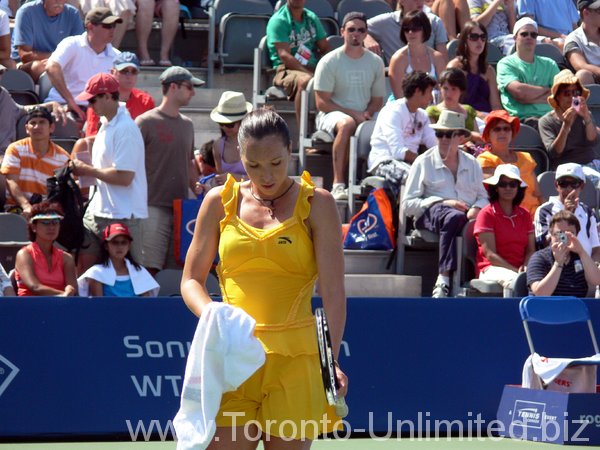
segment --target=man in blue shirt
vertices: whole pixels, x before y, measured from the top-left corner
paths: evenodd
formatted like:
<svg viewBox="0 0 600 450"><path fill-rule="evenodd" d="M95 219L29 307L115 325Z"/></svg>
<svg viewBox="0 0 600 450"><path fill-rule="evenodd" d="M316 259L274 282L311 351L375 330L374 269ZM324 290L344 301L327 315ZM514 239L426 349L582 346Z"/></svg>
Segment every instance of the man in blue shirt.
<svg viewBox="0 0 600 450"><path fill-rule="evenodd" d="M20 69L29 73L36 82L39 77L46 69L47 59L65 37L82 34L84 30L82 21L77 9L69 4L65 4L67 0L35 0L25 4L17 11L12 42L12 58L21 61Z"/></svg>

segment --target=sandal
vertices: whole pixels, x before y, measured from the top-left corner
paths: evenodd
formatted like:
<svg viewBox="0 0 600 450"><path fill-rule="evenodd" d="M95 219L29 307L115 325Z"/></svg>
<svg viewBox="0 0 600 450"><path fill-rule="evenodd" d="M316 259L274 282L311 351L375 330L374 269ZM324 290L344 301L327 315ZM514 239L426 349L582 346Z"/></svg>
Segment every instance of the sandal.
<svg viewBox="0 0 600 450"><path fill-rule="evenodd" d="M140 61L140 66L156 66L156 62L152 59L150 58L148 59L144 59Z"/></svg>
<svg viewBox="0 0 600 450"><path fill-rule="evenodd" d="M169 67L173 65L171 61L168 59L161 59L159 62L159 66L165 67Z"/></svg>

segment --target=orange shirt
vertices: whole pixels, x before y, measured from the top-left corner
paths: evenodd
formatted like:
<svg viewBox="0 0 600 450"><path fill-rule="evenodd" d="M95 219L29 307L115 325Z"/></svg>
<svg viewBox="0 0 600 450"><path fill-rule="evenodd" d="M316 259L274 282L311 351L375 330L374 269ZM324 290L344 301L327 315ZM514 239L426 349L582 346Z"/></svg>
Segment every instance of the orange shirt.
<svg viewBox="0 0 600 450"><path fill-rule="evenodd" d="M70 158L69 153L59 146L50 141L48 152L43 157L35 153L31 144L31 138L26 138L14 142L8 146L1 167L0 172L5 175L17 175L17 184L28 199L35 193L45 196L47 192L47 178L53 176L55 170L66 165ZM7 204L15 204L14 199L7 194Z"/></svg>

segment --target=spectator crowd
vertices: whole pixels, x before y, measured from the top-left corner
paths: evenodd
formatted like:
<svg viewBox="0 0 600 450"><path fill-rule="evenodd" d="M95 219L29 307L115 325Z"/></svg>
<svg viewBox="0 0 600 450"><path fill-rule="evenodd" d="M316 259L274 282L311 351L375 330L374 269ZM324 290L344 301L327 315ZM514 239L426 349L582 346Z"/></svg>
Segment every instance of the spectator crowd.
<svg viewBox="0 0 600 450"><path fill-rule="evenodd" d="M586 185L600 186L599 129L589 106L590 86L600 80L600 0L397 0L393 11L369 18L361 12L350 12L340 19L341 46L332 48L319 18L299 0L288 0L271 18L266 29L267 51L275 72L274 81L295 104L296 120L300 121L300 94L312 80L316 105L315 134L332 143L332 195L336 201L348 200L347 172L351 138L364 121L375 121L367 172L386 178L415 227L439 234L438 276L432 294L435 298L452 295L451 276L457 269L456 240L469 220L475 221L474 234L478 247L476 276L508 287L520 272L526 272L529 290L536 295L588 294L588 286L600 285L600 246L595 205L586 205L579 197ZM33 0L16 9L12 41L0 39L0 72L17 67L37 81L45 75L53 86L43 104L20 106L3 87L0 91L0 158L6 193L5 211L21 214L29 221L30 242L17 256L14 278L18 295L154 295L157 287L152 276L165 268L175 267L173 200L193 198L232 176L239 180L248 176L241 161L238 139L239 123L253 108L241 92L225 91L209 116L219 126L220 138L195 150L193 122L181 113L204 82L182 67L172 65L169 56L179 12L176 2L160 0L163 22L159 65L167 67L159 77L162 98L159 104L135 85L142 66L158 64L148 54L147 43L155 1L121 2L108 8L104 2L86 1L75 7L60 0ZM56 243L64 213L59 205L46 202L46 179L63 166L70 166L89 202L83 221L86 239L74 258ZM532 127L543 144L558 196L545 197L536 176L539 160L513 146L521 127ZM55 127L69 119L85 125L85 133L69 153L51 139ZM118 51L124 32L135 20L139 54ZM543 44L565 55L560 61L535 53ZM16 123L24 116L26 138L16 140ZM504 55L498 62L487 60L493 49ZM0 270L6 294L13 289ZM448 39L458 39L450 58ZM7 14L0 10L0 35Z"/></svg>

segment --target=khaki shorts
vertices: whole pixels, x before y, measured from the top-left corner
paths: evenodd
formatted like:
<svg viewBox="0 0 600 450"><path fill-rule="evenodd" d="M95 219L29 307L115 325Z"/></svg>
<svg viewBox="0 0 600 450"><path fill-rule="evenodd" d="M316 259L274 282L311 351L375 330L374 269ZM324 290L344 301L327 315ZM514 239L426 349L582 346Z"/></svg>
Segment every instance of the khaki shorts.
<svg viewBox="0 0 600 450"><path fill-rule="evenodd" d="M297 94L298 86L298 80L306 78L310 79L312 76L303 71L286 69L284 65L282 64L277 67L275 76L273 81L273 85L283 87L289 100L293 100Z"/></svg>
<svg viewBox="0 0 600 450"><path fill-rule="evenodd" d="M148 268L161 270L165 268L180 268L175 262L173 240L173 209L169 207L148 206L148 217L144 222L142 227L143 241L143 265Z"/></svg>
<svg viewBox="0 0 600 450"><path fill-rule="evenodd" d="M348 118L352 118L347 114L340 111L332 111L328 113L318 112L316 119L316 128L319 130L324 130L332 136L336 136L336 129L337 123Z"/></svg>
<svg viewBox="0 0 600 450"><path fill-rule="evenodd" d="M80 253L89 254L94 254L99 255L102 242L102 237L104 229L110 224L115 223L121 223L127 226L133 239L130 250L132 255L136 262L141 263L142 259L142 224L145 219L118 219L106 218L94 216L88 209L84 216L83 221L86 232L84 242Z"/></svg>

